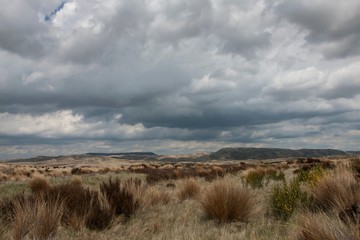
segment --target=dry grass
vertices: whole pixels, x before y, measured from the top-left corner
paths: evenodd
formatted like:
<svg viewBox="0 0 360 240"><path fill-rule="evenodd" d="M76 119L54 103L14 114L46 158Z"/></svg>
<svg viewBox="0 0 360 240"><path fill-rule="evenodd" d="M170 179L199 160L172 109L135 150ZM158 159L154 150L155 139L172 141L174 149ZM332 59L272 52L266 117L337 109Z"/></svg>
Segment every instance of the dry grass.
<svg viewBox="0 0 360 240"><path fill-rule="evenodd" d="M139 199L140 205L142 209L146 209L153 206L158 205L165 205L171 202L172 196L168 191L164 190L160 190L153 186L148 186L145 191Z"/></svg>
<svg viewBox="0 0 360 240"><path fill-rule="evenodd" d="M299 240L355 240L359 239L351 232L351 229L346 226L337 218L333 216L326 215L324 212L319 214L309 214L301 217L299 225L299 233L296 239Z"/></svg>
<svg viewBox="0 0 360 240"><path fill-rule="evenodd" d="M285 161L274 162L256 161L250 163L228 162L189 163L163 163L153 164L136 161L128 163L120 169L126 169L115 174L118 167L112 165L106 166L87 163L68 165L65 169L43 165L34 167L16 166L7 167L2 172L11 178L20 177L24 180L17 182L9 181L0 183L0 217L5 216L4 220L0 222L0 239L15 239L15 224L24 226L18 230L19 239L40 239L34 235L43 235L45 239L67 239L71 240L90 239L98 240L115 239L245 239L253 240L284 239L351 239L355 236L359 236L360 205L353 201L357 199L355 192L349 203L340 203L346 200L334 201L342 204L330 204L331 207L323 207L328 215L309 213L303 208L299 208L285 221L277 220L270 213L269 199L276 180L281 177L279 173L286 174L282 180L288 184L296 177L293 171L306 165L321 163L307 163L305 158L305 163L292 163L291 166ZM33 222L39 222L40 211L34 209L45 209L49 206L40 207L41 204L56 201L56 199L62 203L62 215L51 235L35 233ZM250 170L264 169L265 177L270 179L269 186L263 183L263 188L248 189L242 186L241 180ZM77 176L52 177L55 171L70 171L75 168L80 168ZM20 202L20 206L32 206L33 211L20 209L26 217L15 217L15 202ZM314 186L299 181L299 189L304 192L311 191L312 197L318 182ZM36 175L40 169L50 183L40 185ZM329 195L339 188L327 188L323 196ZM357 189L357 185L347 184L345 180L341 180L345 186L350 185L350 189ZM149 185L143 180L152 178L156 179ZM93 174L84 174L84 169L92 170ZM290 169L282 171L285 163ZM26 176L31 171L32 180ZM25 221L32 218L37 221ZM216 221L207 221L208 217ZM39 207L34 207L37 200ZM205 180L216 180L211 183ZM115 215L117 207L120 211ZM340 213L344 212L344 220ZM138 176L142 181L135 180ZM351 203L347 208L342 207ZM355 182L360 180L355 178Z"/></svg>
<svg viewBox="0 0 360 240"><path fill-rule="evenodd" d="M248 222L251 217L256 214L256 206L257 202L254 196L250 190L242 187L238 184L228 178L224 178L226 179L219 180L215 182L207 189L205 191L202 198L201 197L199 201L201 205L207 216L211 219L215 219L221 223L236 221L244 222Z"/></svg>
<svg viewBox="0 0 360 240"><path fill-rule="evenodd" d="M28 185L32 192L34 193L38 193L46 191L50 188L48 181L44 176L35 176L29 181Z"/></svg>
<svg viewBox="0 0 360 240"><path fill-rule="evenodd" d="M139 209L140 205L139 201L137 197L142 191L143 187L142 183L140 179L131 179L127 180L124 184L121 184L119 177L114 180L113 181L110 177L107 182L103 182L100 186L100 190L107 200L112 210L114 211L115 215L119 215L124 214L127 218L134 214L137 209Z"/></svg>
<svg viewBox="0 0 360 240"><path fill-rule="evenodd" d="M310 189L315 205L321 209L326 210L332 209L339 210L345 209L354 204L359 203L359 186L353 173L346 169L340 169L325 176L321 179Z"/></svg>
<svg viewBox="0 0 360 240"><path fill-rule="evenodd" d="M201 188L197 180L193 178L188 178L190 179L187 179L180 185L178 195L179 199L183 201L184 200L192 198L196 198L199 194L201 190Z"/></svg>
<svg viewBox="0 0 360 240"><path fill-rule="evenodd" d="M98 194L95 191L95 194L93 194L88 213L85 217L85 223L88 229L95 230L103 230L109 227L113 218L114 213L107 201Z"/></svg>
<svg viewBox="0 0 360 240"><path fill-rule="evenodd" d="M44 201L44 199L38 198L34 200L29 198L22 202L17 202L15 205L15 214L13 224L13 236L14 240L31 239L49 239L54 237L57 233L60 222L63 212L63 208L62 201L58 200L50 202Z"/></svg>

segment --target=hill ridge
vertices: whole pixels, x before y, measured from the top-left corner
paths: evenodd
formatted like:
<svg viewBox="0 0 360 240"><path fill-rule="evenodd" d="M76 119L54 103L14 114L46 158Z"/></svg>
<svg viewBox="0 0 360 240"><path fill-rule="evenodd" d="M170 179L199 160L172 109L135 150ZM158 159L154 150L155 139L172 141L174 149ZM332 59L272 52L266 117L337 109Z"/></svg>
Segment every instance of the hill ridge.
<svg viewBox="0 0 360 240"><path fill-rule="evenodd" d="M320 157L340 155L348 155L350 154L342 150L334 149L297 149L275 148L269 148L241 147L236 148L223 148L209 155L210 159L227 160L236 160L257 159L261 160L268 159L280 158L297 157Z"/></svg>

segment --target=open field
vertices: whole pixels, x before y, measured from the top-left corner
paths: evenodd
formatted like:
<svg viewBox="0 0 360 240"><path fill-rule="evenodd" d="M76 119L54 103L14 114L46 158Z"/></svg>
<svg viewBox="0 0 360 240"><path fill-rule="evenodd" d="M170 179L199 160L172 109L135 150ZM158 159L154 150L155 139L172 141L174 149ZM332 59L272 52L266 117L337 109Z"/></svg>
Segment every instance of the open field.
<svg viewBox="0 0 360 240"><path fill-rule="evenodd" d="M150 161L116 159L108 157L93 156L88 158L77 159L73 157L37 162L0 163L0 235L2 239L198 239L360 239L359 223L360 219L360 188L358 176L360 162L358 158L349 156L236 161L176 162Z"/></svg>

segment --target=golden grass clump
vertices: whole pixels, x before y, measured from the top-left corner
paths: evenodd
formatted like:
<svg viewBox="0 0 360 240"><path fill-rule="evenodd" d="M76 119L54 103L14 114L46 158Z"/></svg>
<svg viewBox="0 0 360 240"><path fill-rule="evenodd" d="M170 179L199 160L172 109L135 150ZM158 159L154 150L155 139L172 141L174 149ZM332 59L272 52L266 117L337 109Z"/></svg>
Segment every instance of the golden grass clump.
<svg viewBox="0 0 360 240"><path fill-rule="evenodd" d="M50 188L48 181L45 177L37 175L38 176L34 176L29 182L28 185L32 192L35 193L44 192Z"/></svg>
<svg viewBox="0 0 360 240"><path fill-rule="evenodd" d="M332 209L339 210L344 209L350 206L359 202L359 186L353 173L346 169L339 169L331 174L327 174L321 179L310 189L311 195L316 206L320 208L325 210Z"/></svg>
<svg viewBox="0 0 360 240"><path fill-rule="evenodd" d="M8 180L8 176L5 174L1 172L0 173L0 181L4 181Z"/></svg>
<svg viewBox="0 0 360 240"><path fill-rule="evenodd" d="M71 183L71 184L78 185L82 185L82 179L78 176L74 176L73 178L72 176Z"/></svg>
<svg viewBox="0 0 360 240"><path fill-rule="evenodd" d="M197 180L193 178L189 178L184 181L183 184L180 185L178 195L179 199L183 201L184 200L194 198L196 198L200 192L201 188Z"/></svg>
<svg viewBox="0 0 360 240"><path fill-rule="evenodd" d="M202 198L199 198L199 201L208 218L212 219L216 219L220 223L230 222L237 221L244 222L248 222L250 218L256 214L256 208L257 202L254 196L250 190L241 186L237 183L227 178L223 179L217 180L207 189L205 191Z"/></svg>
<svg viewBox="0 0 360 240"><path fill-rule="evenodd" d="M333 217L329 216L324 213L318 214L309 214L302 216L300 221L299 228L299 233L296 238L296 240L354 240L358 239L352 232L350 228L343 224L337 217Z"/></svg>
<svg viewBox="0 0 360 240"><path fill-rule="evenodd" d="M50 202L45 201L41 198L31 199L29 198L22 202L17 202L15 205L15 214L13 224L13 236L14 240L31 239L50 239L54 237L57 233L60 222L63 212L63 208L62 201L58 200Z"/></svg>

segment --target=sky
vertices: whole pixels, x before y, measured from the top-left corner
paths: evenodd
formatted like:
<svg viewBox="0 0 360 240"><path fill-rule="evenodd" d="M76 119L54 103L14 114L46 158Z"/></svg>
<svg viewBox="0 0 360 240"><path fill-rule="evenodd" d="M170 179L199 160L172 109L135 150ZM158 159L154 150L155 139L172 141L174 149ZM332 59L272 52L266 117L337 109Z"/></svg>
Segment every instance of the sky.
<svg viewBox="0 0 360 240"><path fill-rule="evenodd" d="M167 154L215 151L223 147L276 147L297 149L302 148L335 148L345 150L360 150L360 0L337 1L317 0L86 0L0 0L0 131L0 160L41 155L61 155L94 152L150 151L161 154Z"/></svg>

